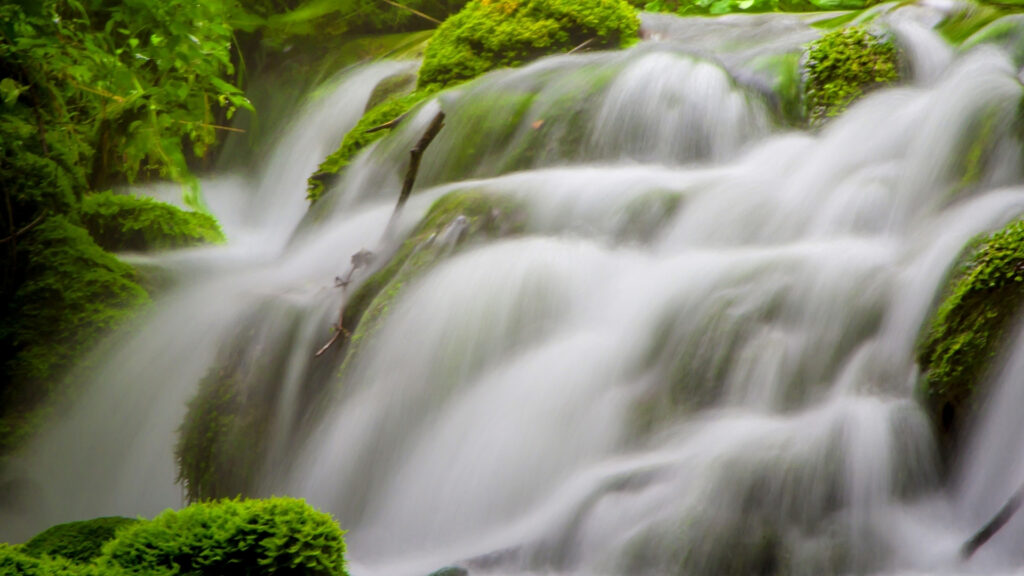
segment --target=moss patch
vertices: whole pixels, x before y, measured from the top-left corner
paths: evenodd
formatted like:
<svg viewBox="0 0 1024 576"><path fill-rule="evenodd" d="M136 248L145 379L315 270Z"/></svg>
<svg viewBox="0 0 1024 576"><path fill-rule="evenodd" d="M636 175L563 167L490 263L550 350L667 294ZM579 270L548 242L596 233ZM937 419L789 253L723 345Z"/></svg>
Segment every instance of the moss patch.
<svg viewBox="0 0 1024 576"><path fill-rule="evenodd" d="M72 224L62 216L51 216L26 235L18 256L25 259L25 278L9 303L0 322L0 340L5 372L11 380L3 388L3 415L0 421L0 452L11 448L28 432L24 427L39 404L56 389L63 371L103 334L120 325L149 300L148 296L137 283L134 270L100 248L84 229Z"/></svg>
<svg viewBox="0 0 1024 576"><path fill-rule="evenodd" d="M348 132L337 150L321 163L316 172L307 180L307 198L312 202L316 202L336 179L341 171L346 167L358 153L387 134L389 130L367 131L393 120L407 113L434 93L435 89L423 89L409 94L392 96L376 106L362 117L353 129Z"/></svg>
<svg viewBox="0 0 1024 576"><path fill-rule="evenodd" d="M195 212L188 212L171 205L150 198L130 195L119 195L106 192L86 196L83 200L81 210L81 222L99 246L109 251L141 251L171 249L197 245L223 243L225 238L216 220L211 215Z"/></svg>
<svg viewBox="0 0 1024 576"><path fill-rule="evenodd" d="M971 249L966 261L954 275L950 288L934 317L919 349L918 360L923 372L921 396L939 432L943 446L948 449L953 445L965 419L974 408L977 398L978 387L1000 350L1012 321L1024 301L1024 220L1018 220L983 240Z"/></svg>
<svg viewBox="0 0 1024 576"><path fill-rule="evenodd" d="M138 520L122 517L103 517L90 520L62 524L54 526L38 534L21 547L21 552L37 558L45 556L60 556L76 562L88 562L101 555L103 544L113 539L118 529L133 524Z"/></svg>
<svg viewBox="0 0 1024 576"><path fill-rule="evenodd" d="M475 0L442 24L428 45L419 76L419 86L448 86L471 79L495 68L516 66L545 55L569 51L587 41L592 48L612 48L626 46L636 41L640 24L634 8L622 0Z"/></svg>
<svg viewBox="0 0 1024 576"><path fill-rule="evenodd" d="M806 79L805 98L808 118L814 123L842 113L848 105L868 91L878 86L898 80L898 57L895 45L889 40L874 35L861 26L852 26L828 32L808 46L807 59L805 67Z"/></svg>
<svg viewBox="0 0 1024 576"><path fill-rule="evenodd" d="M509 198L470 191L451 192L437 200L414 231L385 266L366 279L346 303L342 325L353 331L346 355L346 366L360 347L377 329L407 283L421 276L455 248L473 239L503 237L523 232L525 220L525 209L519 202ZM451 227L460 217L465 219L456 223L463 228L456 231ZM446 232L455 233L455 237L442 241Z"/></svg>

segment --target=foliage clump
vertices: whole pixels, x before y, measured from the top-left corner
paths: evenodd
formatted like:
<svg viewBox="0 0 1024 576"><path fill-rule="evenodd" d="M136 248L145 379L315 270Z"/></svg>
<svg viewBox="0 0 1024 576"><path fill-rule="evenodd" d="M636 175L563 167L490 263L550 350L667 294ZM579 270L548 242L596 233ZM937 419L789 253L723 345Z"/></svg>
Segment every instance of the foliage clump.
<svg viewBox="0 0 1024 576"><path fill-rule="evenodd" d="M1024 301L1024 220L1018 220L978 243L953 279L947 295L936 312L919 350L918 360L923 372L923 398L947 448L951 446L965 418L972 410L981 380L997 355L1015 316Z"/></svg>
<svg viewBox="0 0 1024 576"><path fill-rule="evenodd" d="M6 544L0 543L0 574L15 576L127 576L126 573L116 568L101 567L93 564L83 564L74 562L65 558L45 557L37 558L24 553L17 547Z"/></svg>
<svg viewBox="0 0 1024 576"><path fill-rule="evenodd" d="M62 216L50 216L25 235L18 253L24 275L15 293L4 303L6 308L0 318L0 358L9 380L3 390L3 418L0 422L0 452L18 441L17 435L25 432L19 424L29 411L54 390L63 371L101 335L123 323L148 300L147 294L137 283L134 269L100 248L84 229L73 224Z"/></svg>
<svg viewBox="0 0 1024 576"><path fill-rule="evenodd" d="M184 211L174 206L145 197L130 195L120 195L107 192L85 196L81 206L81 222L96 242L104 249L112 251L142 251L178 248L202 244L224 243L225 239L216 220L208 214Z"/></svg>
<svg viewBox="0 0 1024 576"><path fill-rule="evenodd" d="M475 77L495 68L516 66L545 55L568 51L585 43L592 48L607 48L627 46L636 41L640 24L635 9L623 0L475 0L468 3L462 11L446 20L438 29L428 45L419 74L419 86L449 86Z"/></svg>
<svg viewBox="0 0 1024 576"><path fill-rule="evenodd" d="M386 129L369 132L370 129L379 127L400 117L431 96L436 90L431 87L406 94L393 96L369 110L346 135L336 151L326 158L307 182L307 198L312 202L316 202L324 193L341 171L348 166L357 154L387 134Z"/></svg>
<svg viewBox="0 0 1024 576"><path fill-rule="evenodd" d="M90 520L66 523L53 526L35 536L21 547L20 551L32 557L40 558L45 556L62 557L75 562L84 563L89 562L101 555L103 545L115 537L117 530L134 523L139 520L122 517L103 517Z"/></svg>
<svg viewBox="0 0 1024 576"><path fill-rule="evenodd" d="M830 31L809 45L805 67L806 77L805 99L809 118L814 122L838 115L851 103L873 87L898 80L898 56L896 48L891 40L876 36L861 26L853 26Z"/></svg>
<svg viewBox="0 0 1024 576"><path fill-rule="evenodd" d="M226 500L197 503L179 511L168 510L150 521L141 522L119 532L117 538L105 546L101 564L136 574L187 574L201 576L296 575L345 576L345 547L342 531L330 516L317 511L301 500L289 498L273 498L262 500Z"/></svg>

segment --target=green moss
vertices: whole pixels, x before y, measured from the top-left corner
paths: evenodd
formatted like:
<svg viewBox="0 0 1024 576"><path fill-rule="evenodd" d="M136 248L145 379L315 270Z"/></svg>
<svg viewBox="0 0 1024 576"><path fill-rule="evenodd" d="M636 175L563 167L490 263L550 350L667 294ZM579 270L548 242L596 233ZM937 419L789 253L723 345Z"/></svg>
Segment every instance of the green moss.
<svg viewBox="0 0 1024 576"><path fill-rule="evenodd" d="M637 38L639 22L634 8L622 0L473 0L462 11L443 22L428 45L419 76L419 86L448 86L474 78L494 68L516 66L545 55L568 51L588 41L593 48L612 48L631 45Z"/></svg>
<svg viewBox="0 0 1024 576"><path fill-rule="evenodd" d="M807 117L813 122L818 122L841 113L848 105L871 89L898 80L898 64L896 48L890 40L877 37L861 26L853 26L828 32L808 46L807 60L805 65L806 77L805 100L807 108Z"/></svg>
<svg viewBox="0 0 1024 576"><path fill-rule="evenodd" d="M300 499L272 498L264 500L226 500L194 504L180 511L168 510L148 522L140 522L119 532L118 537L105 546L101 564L136 574L187 574L197 576L293 575L346 576L343 533L331 517L314 509Z"/></svg>
<svg viewBox="0 0 1024 576"><path fill-rule="evenodd" d="M778 117L786 123L793 125L802 125L805 121L805 109L803 101L803 83L801 75L801 55L797 53L782 53L765 55L754 60L750 65L756 70L767 77L771 87L771 103Z"/></svg>
<svg viewBox="0 0 1024 576"><path fill-rule="evenodd" d="M259 474L265 463L277 405L288 366L288 355L301 319L298 309L289 307L283 308L266 305L259 308L236 329L231 339L219 351L217 359L199 383L196 394L188 403L186 415L178 431L175 456L178 467L178 482L183 485L188 501L255 494Z"/></svg>
<svg viewBox="0 0 1024 576"><path fill-rule="evenodd" d="M434 93L435 89L425 89L401 96L393 96L376 106L362 117L353 129L348 132L337 150L321 163L316 172L307 180L307 198L312 202L316 202L336 178L358 153L387 134L387 130L367 132L372 128L385 124L407 113Z"/></svg>
<svg viewBox="0 0 1024 576"><path fill-rule="evenodd" d="M937 28L940 34L950 42L958 45L1006 13L1002 9L988 5L965 2L958 3L956 9L944 18Z"/></svg>
<svg viewBox="0 0 1024 576"><path fill-rule="evenodd" d="M1015 63L1019 66L1024 62L1024 14L1014 14L1008 16L1000 17L969 36L961 45L962 50L968 50L982 44L993 44L1004 48L1012 56Z"/></svg>
<svg viewBox="0 0 1024 576"><path fill-rule="evenodd" d="M127 576L126 572L114 567L104 567L88 564L79 564L65 558L54 558L50 557L36 558L23 553L18 547L0 543L0 574L15 576Z"/></svg>
<svg viewBox="0 0 1024 576"><path fill-rule="evenodd" d="M223 243L225 239L216 220L208 214L184 211L174 206L145 197L129 195L119 195L106 192L87 195L83 200L81 208L81 222L96 242L104 249L112 251L141 251L171 249L197 245Z"/></svg>
<svg viewBox="0 0 1024 576"><path fill-rule="evenodd" d="M456 240L456 246L481 237L500 237L520 233L524 226L524 207L517 201L509 198L470 191L457 191L446 195L436 201L414 231L384 267L373 274L362 283L345 305L343 324L347 329L354 330L346 357L346 365L359 348L377 329L408 282L420 277L456 247L438 242L437 238L460 216L465 218L465 229Z"/></svg>
<svg viewBox="0 0 1024 576"><path fill-rule="evenodd" d="M27 431L24 427L34 409L56 389L63 371L86 351L101 335L123 323L148 301L148 296L136 282L133 269L99 247L85 230L72 224L62 216L51 216L25 236L19 244L19 258L24 258L25 276L0 319L0 340L5 372L9 380L3 390L3 417L0 423L0 452L14 446Z"/></svg>
<svg viewBox="0 0 1024 576"><path fill-rule="evenodd" d="M682 196L679 192L659 191L652 191L639 196L630 201L626 206L616 234L620 240L631 240L637 242L650 242L664 226L669 221L677 214L682 202Z"/></svg>
<svg viewBox="0 0 1024 576"><path fill-rule="evenodd" d="M114 538L117 530L136 522L135 519L120 517L103 517L90 520L62 524L54 526L38 534L22 546L20 550L25 554L38 558L45 556L59 556L80 563L88 562L100 556L104 544Z"/></svg>
<svg viewBox="0 0 1024 576"><path fill-rule="evenodd" d="M1018 220L969 249L969 256L954 276L947 294L939 307L919 348L918 360L923 372L921 396L940 433L943 445L948 448L953 445L964 421L974 408L978 387L999 351L1014 317L1024 301L1024 220Z"/></svg>

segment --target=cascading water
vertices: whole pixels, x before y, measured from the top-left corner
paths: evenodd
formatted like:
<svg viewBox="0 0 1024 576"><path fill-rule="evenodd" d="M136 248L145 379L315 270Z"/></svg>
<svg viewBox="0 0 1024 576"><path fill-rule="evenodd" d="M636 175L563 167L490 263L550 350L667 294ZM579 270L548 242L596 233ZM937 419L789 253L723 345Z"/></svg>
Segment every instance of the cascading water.
<svg viewBox="0 0 1024 576"><path fill-rule="evenodd" d="M1020 469L999 462L1023 446L1011 424L1020 391L1007 382L995 388L1006 396L984 422L960 490L942 491L931 425L914 399L916 338L957 255L970 239L1024 213L1020 144L1010 129L1022 92L1011 57L991 45L954 55L931 30L935 9L913 5L884 15L911 59L912 81L870 95L816 133L787 130L771 66L817 35L803 18L781 15L709 20L648 19L649 41L625 52L552 57L518 70L500 71L437 97L361 155L297 230L305 178L362 111L372 85L404 65L383 63L353 73L336 94L296 124L250 197L238 180L220 179L205 188L229 233L249 243L158 257L179 281L138 325L111 341L82 399L27 449L15 472L24 487L23 510L4 512L3 536L17 540L57 521L109 514L148 515L183 503L175 478L173 446L189 400L219 355L244 368L249 394L272 399L251 493L297 495L336 515L347 534L353 574L422 574L456 562L476 573L657 574L895 572L994 573L1020 565L1019 528L1010 527L966 566L957 560L958 545L1024 481ZM437 265L409 282L353 356L314 359L339 309L332 281L362 247L390 254L395 245L378 246L401 182L404 157L440 106L449 122L424 156L419 188L398 222L404 235L443 195L462 192L509 199L525 209L523 233L459 248L450 245ZM962 157L980 141L988 161L965 182ZM1009 383L1022 372L1019 349L999 377ZM254 216L233 221L248 196Z"/></svg>

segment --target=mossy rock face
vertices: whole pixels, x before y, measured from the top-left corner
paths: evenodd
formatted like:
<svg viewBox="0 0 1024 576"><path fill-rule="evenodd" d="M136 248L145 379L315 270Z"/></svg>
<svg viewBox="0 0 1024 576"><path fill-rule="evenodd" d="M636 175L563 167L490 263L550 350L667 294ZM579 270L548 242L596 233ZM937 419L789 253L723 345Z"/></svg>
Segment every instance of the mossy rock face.
<svg viewBox="0 0 1024 576"><path fill-rule="evenodd" d="M966 419L976 407L980 385L1006 341L1011 326L1024 301L1024 220L1017 220L969 249L971 253L952 279L951 286L923 338L918 357L923 374L920 394L940 435L940 442L947 453L954 445Z"/></svg>
<svg viewBox="0 0 1024 576"><path fill-rule="evenodd" d="M0 453L18 444L27 432L25 428L34 409L56 389L63 372L104 334L122 324L148 302L148 294L137 284L134 270L97 245L86 230L75 225L62 216L50 216L19 241L19 257L24 259L25 277L0 317L0 360L7 380L2 391L3 412L0 421Z"/></svg>
<svg viewBox="0 0 1024 576"><path fill-rule="evenodd" d="M88 562L100 556L104 544L115 537L117 530L134 523L139 520L122 517L103 517L90 520L62 524L51 527L37 535L22 546L20 550L27 555L38 558L45 556L59 556L77 562Z"/></svg>
<svg viewBox="0 0 1024 576"><path fill-rule="evenodd" d="M189 502L241 495L254 496L258 479L266 461L277 414L276 408L287 376L288 358L302 318L301 309L272 300L255 308L255 312L241 322L230 341L220 350L216 361L199 383L195 396L189 401L186 415L178 431L175 455L178 466L178 481L184 486Z"/></svg>
<svg viewBox="0 0 1024 576"><path fill-rule="evenodd" d="M226 500L194 504L179 511L168 510L150 521L140 522L119 532L118 537L104 548L103 565L135 574L186 574L198 576L290 575L345 576L345 547L342 531L330 516L317 511L301 500L286 498L272 498L264 500Z"/></svg>
<svg viewBox="0 0 1024 576"><path fill-rule="evenodd" d="M216 220L208 214L184 211L176 207L150 198L130 195L119 195L106 192L86 196L83 200L81 210L82 223L96 242L104 249L112 251L142 251L172 249L198 245L223 243L225 238Z"/></svg>
<svg viewBox="0 0 1024 576"><path fill-rule="evenodd" d="M413 108L433 95L435 89L426 89L407 94L391 96L366 113L346 135L337 150L321 163L317 170L307 181L307 198L312 202L316 202L336 180L343 169L348 166L356 155L388 133L387 128L370 132L370 130L392 121L410 112Z"/></svg>
<svg viewBox="0 0 1024 576"><path fill-rule="evenodd" d="M411 235L385 265L365 280L346 303L343 316L343 327L354 331L348 345L343 373L359 349L379 327L406 284L420 277L454 250L475 240L511 236L522 232L525 225L525 207L514 199L471 191L456 191L442 197L436 201Z"/></svg>
<svg viewBox="0 0 1024 576"><path fill-rule="evenodd" d="M862 26L852 26L828 32L808 46L807 59L805 65L805 100L808 118L814 123L839 115L854 101L872 89L898 80L898 53L892 41L875 35Z"/></svg>
<svg viewBox="0 0 1024 576"><path fill-rule="evenodd" d="M635 9L623 0L476 0L467 4L464 9L444 22L429 43L419 74L419 86L448 86L474 78L492 69L516 66L545 55L569 51L585 43L591 48L616 48L630 45L637 40L639 24Z"/></svg>

